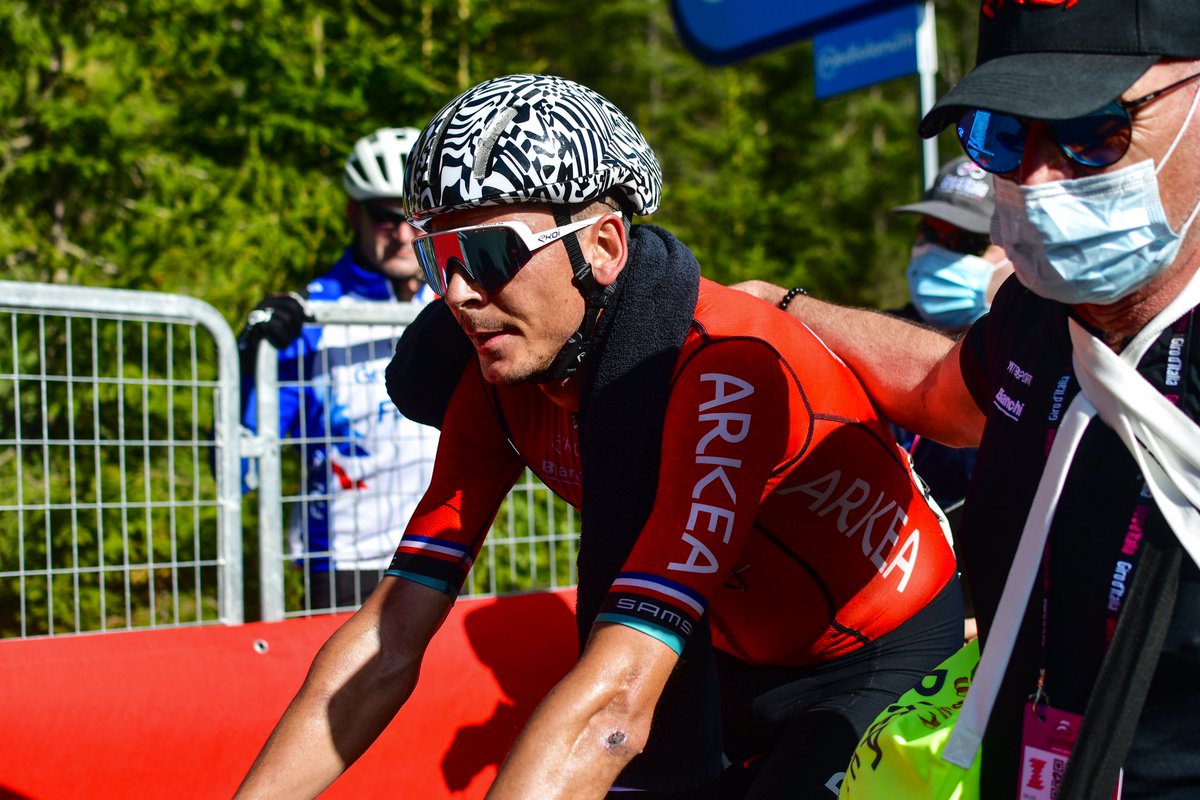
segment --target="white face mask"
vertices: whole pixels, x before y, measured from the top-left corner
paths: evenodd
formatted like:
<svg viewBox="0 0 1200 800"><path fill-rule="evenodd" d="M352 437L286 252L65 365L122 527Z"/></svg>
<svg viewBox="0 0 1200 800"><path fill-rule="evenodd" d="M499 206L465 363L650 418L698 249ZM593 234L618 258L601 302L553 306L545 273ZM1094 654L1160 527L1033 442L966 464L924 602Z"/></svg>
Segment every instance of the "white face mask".
<svg viewBox="0 0 1200 800"><path fill-rule="evenodd" d="M1178 234L1170 229L1160 198L1157 175L1166 164L1192 119L1200 92L1193 97L1192 108L1157 170L1149 159L1112 172L1030 186L999 179L995 183L996 205L992 223L992 240L1006 251L1021 283L1038 295L1066 304L1113 303L1143 286L1171 264L1200 207L1196 204Z"/></svg>
<svg viewBox="0 0 1200 800"><path fill-rule="evenodd" d="M987 288L996 265L978 256L956 252L938 245L924 244L914 247L906 274L910 295L914 305L923 319L932 325L946 331L958 331L967 327L987 311Z"/></svg>

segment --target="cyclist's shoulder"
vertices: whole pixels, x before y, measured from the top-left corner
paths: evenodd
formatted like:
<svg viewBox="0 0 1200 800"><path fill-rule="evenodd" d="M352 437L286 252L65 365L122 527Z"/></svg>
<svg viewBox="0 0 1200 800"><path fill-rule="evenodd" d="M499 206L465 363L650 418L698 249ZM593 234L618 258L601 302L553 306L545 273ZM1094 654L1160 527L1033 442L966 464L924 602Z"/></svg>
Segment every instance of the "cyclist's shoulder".
<svg viewBox="0 0 1200 800"><path fill-rule="evenodd" d="M740 364L748 369L759 368L782 369L793 374L808 373L823 368L838 370L846 368L828 349L815 334L798 320L757 297L702 279L693 326L684 344L678 365L681 369L686 363L702 358L699 364L725 363Z"/></svg>
<svg viewBox="0 0 1200 800"><path fill-rule="evenodd" d="M744 292L727 287L705 278L701 278L695 314L697 324L713 335L745 335L754 331L747 323L769 321L771 306L760 299Z"/></svg>
<svg viewBox="0 0 1200 800"><path fill-rule="evenodd" d="M767 302L749 293L721 285L702 278L695 314L695 327L702 337L710 339L733 339L762 342L779 351L801 347L821 346L814 333L798 319Z"/></svg>

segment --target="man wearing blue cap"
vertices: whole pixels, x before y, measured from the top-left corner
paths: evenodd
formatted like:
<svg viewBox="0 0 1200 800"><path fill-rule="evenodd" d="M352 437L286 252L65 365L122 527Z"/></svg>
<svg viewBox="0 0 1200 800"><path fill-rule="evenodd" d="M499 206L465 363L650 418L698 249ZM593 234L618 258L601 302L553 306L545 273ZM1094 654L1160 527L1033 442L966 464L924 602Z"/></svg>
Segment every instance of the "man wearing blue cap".
<svg viewBox="0 0 1200 800"><path fill-rule="evenodd" d="M889 317L840 308L799 296L787 309L807 322L855 369L887 416L909 429L954 445L981 445L958 538L960 561L973 589L985 649L954 736L975 726L983 736L981 793L984 798L1046 797L1066 769L1059 797L1200 797L1200 586L1200 429L1200 321L1200 226L1194 226L1200 202L1200 3L1185 0L983 0L977 66L939 101L919 127L928 138L952 124L969 158L996 177L993 236L1016 268L985 314L957 341ZM987 663L999 664L997 693L985 698L976 692ZM970 763L975 744L956 750L953 737L946 750Z"/></svg>

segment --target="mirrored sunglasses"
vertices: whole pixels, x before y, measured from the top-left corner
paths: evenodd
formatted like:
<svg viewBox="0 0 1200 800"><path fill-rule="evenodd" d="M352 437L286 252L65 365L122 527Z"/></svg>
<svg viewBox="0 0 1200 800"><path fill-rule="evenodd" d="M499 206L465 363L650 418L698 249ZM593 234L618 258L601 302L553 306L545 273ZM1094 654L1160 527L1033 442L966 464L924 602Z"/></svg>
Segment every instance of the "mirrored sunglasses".
<svg viewBox="0 0 1200 800"><path fill-rule="evenodd" d="M566 235L590 226L605 215L600 216L535 233L524 223L517 221L504 221L423 234L414 239L413 247L428 284L438 296L446 294L450 270L460 268L471 281L477 283L486 291L493 291L505 285L530 259L536 251L559 240Z"/></svg>
<svg viewBox="0 0 1200 800"><path fill-rule="evenodd" d="M989 234L978 234L959 228L948 223L938 225L925 221L918 223L916 235L916 244L930 244L940 246L954 252L975 255L982 254L990 242Z"/></svg>
<svg viewBox="0 0 1200 800"><path fill-rule="evenodd" d="M1167 93L1200 77L1197 73L1134 100L1112 102L1086 115L1066 120L1049 120L1045 122L1063 153L1074 162L1087 167L1105 167L1120 160L1128 150L1132 136L1132 112ZM1005 174L1013 171L1021 164L1029 127L1026 119L1009 114L980 109L968 109L958 121L956 132L966 154L980 167L992 173Z"/></svg>

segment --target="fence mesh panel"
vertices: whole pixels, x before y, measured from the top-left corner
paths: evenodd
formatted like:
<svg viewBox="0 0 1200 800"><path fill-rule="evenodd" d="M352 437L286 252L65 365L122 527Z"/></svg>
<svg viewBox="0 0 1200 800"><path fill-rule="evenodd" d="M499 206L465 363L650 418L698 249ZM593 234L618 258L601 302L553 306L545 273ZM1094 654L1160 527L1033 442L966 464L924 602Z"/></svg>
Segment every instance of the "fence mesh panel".
<svg viewBox="0 0 1200 800"><path fill-rule="evenodd" d="M286 521L305 520L308 504L329 501L329 495L311 491L300 447L306 439L239 435L236 344L231 329L211 306L180 295L0 282L0 639L238 622L245 619L244 598L250 601L253 618L276 619L320 613L307 599L313 588L304 563L330 556L329 549L290 549ZM527 470L505 499L461 595L496 595L573 586L579 523L575 512ZM417 312L405 304L349 303L319 310L318 323L371 327L371 360L382 371L404 326ZM242 503L239 458L274 475L259 475L274 491ZM392 429L380 428L394 438L371 445L401 458L413 448ZM402 503L415 503L424 487L397 483ZM331 436L325 446L353 446L344 433ZM265 379L259 370L258 382L278 392L277 374ZM331 381L329 370L315 380ZM292 385L306 389L304 377Z"/></svg>
<svg viewBox="0 0 1200 800"><path fill-rule="evenodd" d="M425 490L435 454L437 431L400 418L383 391L384 370L395 350L396 341L420 308L406 303L310 303L321 338L311 349L297 345L281 358L267 343L259 357L255 391L258 398L289 397L278 404L283 431L277 447L265 446L265 453L279 455L262 458L258 532L263 573L263 618L274 619L323 613L331 609L317 597L336 595L336 582L325 564L336 557L340 568L351 556L325 532L326 521L362 533L368 549L355 551L353 558L374 558L379 541L371 527L387 517L377 509L403 509L397 528L389 532L386 559L370 567L370 580L351 574L354 590L331 608L345 610L358 606L389 561L408 515ZM527 470L505 499L460 596L495 595L574 586L578 520L574 511ZM261 419L274 418L275 409L258 405ZM353 449L367 465L344 458ZM313 459L306 447L328 454ZM256 434L262 438L268 426L259 425ZM387 467L401 465L393 475Z"/></svg>
<svg viewBox="0 0 1200 800"><path fill-rule="evenodd" d="M0 295L0 637L23 637L220 622L220 505L215 474L214 411L218 389L216 343L194 319L149 317L138 313L104 313L7 307Z"/></svg>

